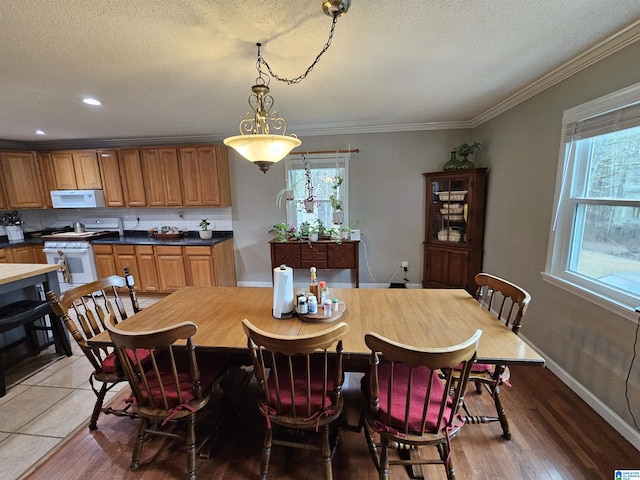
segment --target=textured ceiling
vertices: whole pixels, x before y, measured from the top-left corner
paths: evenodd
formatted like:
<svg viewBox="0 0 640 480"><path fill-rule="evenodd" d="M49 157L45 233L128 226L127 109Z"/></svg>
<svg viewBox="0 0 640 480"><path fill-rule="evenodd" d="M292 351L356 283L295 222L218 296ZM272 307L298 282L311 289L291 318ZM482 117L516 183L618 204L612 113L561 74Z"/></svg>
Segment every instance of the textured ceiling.
<svg viewBox="0 0 640 480"><path fill-rule="evenodd" d="M223 137L237 133L238 123L248 110L247 99L256 76L256 42L263 42L262 54L279 76L298 77L310 64L326 42L332 20L321 12L321 0L111 0L34 0L13 2L0 0L0 140L24 142L109 138L197 136ZM354 0L347 15L339 19L331 47L305 81L293 86L272 80L270 85L276 108L289 122L289 132L369 131L421 129L436 125L468 124L548 74L629 26L634 29L640 25L640 1L631 0L400 0L394 2ZM88 107L78 100L91 95L103 101L103 107ZM46 131L46 136L35 135L36 128Z"/></svg>

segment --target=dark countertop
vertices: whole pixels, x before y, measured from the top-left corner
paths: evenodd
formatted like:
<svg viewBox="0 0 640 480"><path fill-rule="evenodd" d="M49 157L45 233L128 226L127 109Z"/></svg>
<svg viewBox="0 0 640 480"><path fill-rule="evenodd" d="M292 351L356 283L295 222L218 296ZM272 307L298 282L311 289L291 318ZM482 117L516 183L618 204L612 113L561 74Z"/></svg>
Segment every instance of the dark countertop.
<svg viewBox="0 0 640 480"><path fill-rule="evenodd" d="M175 239L161 239L150 237L146 231L134 231L126 230L123 237L108 237L92 240L91 244L106 244L129 245L162 245L185 246L211 246L233 238L233 231L213 231L211 239L206 240L200 239L198 231L190 231L186 236Z"/></svg>
<svg viewBox="0 0 640 480"><path fill-rule="evenodd" d="M150 237L146 231L135 231L127 230L122 237L116 236L89 240L94 244L145 245L162 245L185 246L211 246L233 238L233 231L213 231L211 239L205 240L201 240L197 231L190 231L187 236L181 237L177 239L159 239ZM6 248L27 245L43 245L44 242L42 238L31 238L26 232L24 241L9 243L7 236L0 236L0 248Z"/></svg>

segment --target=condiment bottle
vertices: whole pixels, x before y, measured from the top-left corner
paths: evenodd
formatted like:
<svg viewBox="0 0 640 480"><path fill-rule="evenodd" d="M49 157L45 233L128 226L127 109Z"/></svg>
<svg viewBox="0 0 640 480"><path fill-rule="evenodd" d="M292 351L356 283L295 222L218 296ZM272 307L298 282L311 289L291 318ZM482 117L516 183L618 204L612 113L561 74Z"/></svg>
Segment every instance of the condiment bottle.
<svg viewBox="0 0 640 480"><path fill-rule="evenodd" d="M318 284L316 280L316 267L311 267L310 270L310 279L309 290L310 294L315 295L317 300L319 291L318 290Z"/></svg>
<svg viewBox="0 0 640 480"><path fill-rule="evenodd" d="M298 313L303 314L307 314L308 312L307 297L305 296L300 296L302 297L298 297Z"/></svg>
<svg viewBox="0 0 640 480"><path fill-rule="evenodd" d="M322 281L318 282L319 289L318 292L318 297L322 303L324 301L326 297L325 293L326 289L326 283L325 281Z"/></svg>
<svg viewBox="0 0 640 480"><path fill-rule="evenodd" d="M332 301L328 298L324 300L323 305L323 310L324 316L330 316L332 311Z"/></svg>
<svg viewBox="0 0 640 480"><path fill-rule="evenodd" d="M309 295L308 298L307 302L308 306L308 313L311 314L317 314L318 312L318 306L317 299L315 295Z"/></svg>

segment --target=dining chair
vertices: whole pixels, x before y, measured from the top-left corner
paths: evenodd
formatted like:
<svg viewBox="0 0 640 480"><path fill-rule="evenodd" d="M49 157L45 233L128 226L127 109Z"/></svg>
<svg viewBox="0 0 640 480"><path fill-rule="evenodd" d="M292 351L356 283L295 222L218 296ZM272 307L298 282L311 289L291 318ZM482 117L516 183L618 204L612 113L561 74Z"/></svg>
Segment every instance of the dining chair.
<svg viewBox="0 0 640 480"><path fill-rule="evenodd" d="M481 307L486 309L514 333L518 334L531 299L530 294L520 287L499 277L486 273L480 273L475 276L475 281L478 286L475 297ZM478 415L471 415L467 402L463 400L463 407L467 415L467 421L472 424L481 424L499 421L503 432L503 437L508 440L511 436L507 416L500 397L500 386L509 385L510 371L507 365L503 364L496 365L477 363L472 368L469 382L475 385L476 393L481 394L485 388L495 401L496 416Z"/></svg>
<svg viewBox="0 0 640 480"><path fill-rule="evenodd" d="M89 380L90 386L97 397L89 424L91 430L97 429L97 421L101 412L118 415L130 415L130 409L128 405L123 409L103 408L105 396L114 386L127 380L117 362L113 348L101 348L88 346L87 341L104 330L107 315L111 314L119 321L126 319L130 314L139 312L137 301L133 302L128 312L118 290L129 286L127 279L116 274L93 282L67 290L60 298L54 291L47 292L47 297L51 302L51 307L56 315L62 318L65 326L93 367ZM135 298L132 279L129 291L131 301Z"/></svg>
<svg viewBox="0 0 640 480"><path fill-rule="evenodd" d="M247 337L254 367L254 374L262 393L258 403L259 412L266 418L267 430L263 445L259 479L267 480L272 445L321 451L324 480L332 479L332 457L338 442L343 409L342 387L344 380L342 361L343 350L342 339L350 327L345 323L341 322L317 333L297 336L285 336L268 333L256 327L248 320L244 318L243 327ZM312 443L312 436L299 435L299 431L320 432L321 442ZM292 431L298 435L287 435ZM330 350L335 344L335 351Z"/></svg>
<svg viewBox="0 0 640 480"><path fill-rule="evenodd" d="M139 469L143 446L149 436L162 436L166 438L180 438L186 440L187 466L187 475L190 480L196 480L196 414L209 404L214 387L222 382L228 367L228 355L204 351L197 351L193 339L198 327L192 322L184 322L165 328L138 332L121 330L111 314L106 325L132 392L132 410L140 419L130 466L131 470ZM186 344L177 344L178 340L186 340Z"/></svg>
<svg viewBox="0 0 640 480"><path fill-rule="evenodd" d="M372 459L381 480L389 479L389 466L413 467L418 465L435 464L444 464L448 480L455 479L455 472L451 455L450 440L455 437L464 423L464 418L458 412L476 354L477 347L482 331L478 329L469 339L450 347L426 348L407 345L390 340L376 333L365 334L365 343L371 351L368 371L362 379L362 388L365 398L361 422ZM423 458L415 450L428 446L436 446L438 457ZM390 458L390 449L408 453L409 457ZM458 376L449 375L441 376L442 371L449 371L457 367L461 368Z"/></svg>

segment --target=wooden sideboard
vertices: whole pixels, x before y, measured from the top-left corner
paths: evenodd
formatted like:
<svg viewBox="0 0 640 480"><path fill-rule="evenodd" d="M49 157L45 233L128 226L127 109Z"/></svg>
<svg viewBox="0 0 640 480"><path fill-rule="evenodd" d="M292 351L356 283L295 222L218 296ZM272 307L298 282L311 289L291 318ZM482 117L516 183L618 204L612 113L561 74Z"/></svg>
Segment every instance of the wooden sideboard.
<svg viewBox="0 0 640 480"><path fill-rule="evenodd" d="M329 240L320 240L315 242L297 241L280 242L273 240L270 243L272 269L284 264L294 269L307 269L314 266L318 269L352 269L352 281L357 289L359 285L359 241L343 241L339 243Z"/></svg>

